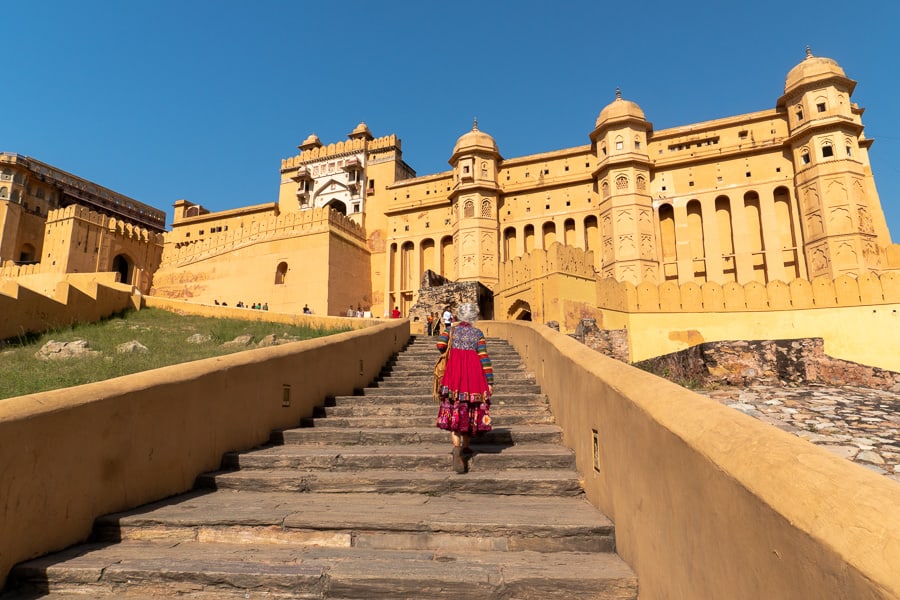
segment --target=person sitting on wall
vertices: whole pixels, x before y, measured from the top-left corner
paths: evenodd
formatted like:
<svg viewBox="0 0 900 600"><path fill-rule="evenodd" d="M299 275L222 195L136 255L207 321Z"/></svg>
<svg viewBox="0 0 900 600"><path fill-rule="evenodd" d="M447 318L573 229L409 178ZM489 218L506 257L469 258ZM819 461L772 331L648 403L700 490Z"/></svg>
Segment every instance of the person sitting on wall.
<svg viewBox="0 0 900 600"><path fill-rule="evenodd" d="M307 304L305 304L303 308L303 313L306 314L312 314L312 312L310 308L309 308Z"/></svg>
<svg viewBox="0 0 900 600"><path fill-rule="evenodd" d="M361 305L358 305L356 311L356 316L357 318L361 318L365 315L364 314L361 308Z"/></svg>
<svg viewBox="0 0 900 600"><path fill-rule="evenodd" d="M269 309L267 302L265 302L262 307L262 310L266 311L270 310Z"/></svg>
<svg viewBox="0 0 900 600"><path fill-rule="evenodd" d="M220 306L220 304L217 299L214 299L214 304L218 306L219 304Z"/></svg>
<svg viewBox="0 0 900 600"><path fill-rule="evenodd" d="M395 318L396 319L400 318L400 311L398 306L395 306L392 312L391 313L391 318Z"/></svg>
<svg viewBox="0 0 900 600"><path fill-rule="evenodd" d="M356 313L351 304L348 309L347 312L346 316L349 317L355 317Z"/></svg>

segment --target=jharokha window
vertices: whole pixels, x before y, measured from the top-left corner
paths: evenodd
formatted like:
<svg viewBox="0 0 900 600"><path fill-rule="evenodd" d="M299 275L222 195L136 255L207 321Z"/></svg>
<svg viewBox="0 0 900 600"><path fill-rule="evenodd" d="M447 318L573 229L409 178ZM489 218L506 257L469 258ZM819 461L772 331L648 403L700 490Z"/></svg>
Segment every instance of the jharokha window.
<svg viewBox="0 0 900 600"><path fill-rule="evenodd" d="M617 190L626 190L628 186L628 181L627 177L623 176L618 176L615 181Z"/></svg>

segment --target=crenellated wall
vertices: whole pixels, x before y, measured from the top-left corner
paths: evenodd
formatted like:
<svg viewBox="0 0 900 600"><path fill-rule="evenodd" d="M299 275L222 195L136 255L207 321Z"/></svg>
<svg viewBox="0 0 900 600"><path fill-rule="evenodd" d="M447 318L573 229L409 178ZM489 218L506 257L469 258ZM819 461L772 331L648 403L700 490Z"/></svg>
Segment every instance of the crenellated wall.
<svg viewBox="0 0 900 600"><path fill-rule="evenodd" d="M751 282L744 285L733 282L722 285L712 282L700 285L690 282L681 285L671 282L660 284L645 281L638 285L606 278L597 280L598 307L619 311L638 312L764 311L892 304L900 303L900 272L885 272L880 275L869 273L858 276L842 275L835 279L823 275L811 281L796 279L788 283L773 281L765 285L758 282Z"/></svg>
<svg viewBox="0 0 900 600"><path fill-rule="evenodd" d="M558 321L564 331L573 331L582 319L599 317L596 308L595 275L593 267L593 253L555 242L547 249L536 249L526 255L501 263L499 283L494 295L495 319L523 319L541 322Z"/></svg>
<svg viewBox="0 0 900 600"><path fill-rule="evenodd" d="M81 273L118 272L122 283L133 285L144 293L149 292L152 274L159 266L163 245L163 235L78 205L70 206L50 211L45 225L44 248L41 258L43 270L60 273Z"/></svg>
<svg viewBox="0 0 900 600"><path fill-rule="evenodd" d="M266 216L245 227L231 226L225 231L212 233L202 240L188 242L171 240L179 234L177 230L167 235L162 264L154 276L152 295L211 304L218 302L233 306L240 302L246 305L265 302L273 312L301 313L306 305L314 314L339 316L345 314L349 304L368 310L372 304L369 254L362 227L341 214L326 208L305 211ZM214 225L216 221L208 221L207 227Z"/></svg>
<svg viewBox="0 0 900 600"><path fill-rule="evenodd" d="M326 207L303 211L268 215L252 222L248 227L234 227L227 230L205 234L203 238L186 241L178 237L180 232L174 231L166 234L166 244L162 256L161 269L184 266L219 255L229 253L261 242L292 238L320 233L333 232L341 234L350 239L365 243L365 234L362 226L343 215ZM215 226L215 221L207 221L211 229Z"/></svg>
<svg viewBox="0 0 900 600"><path fill-rule="evenodd" d="M282 170L295 168L303 163L348 153L359 152L367 150L371 152L389 148L399 147L400 141L394 133L368 141L360 138L337 142L306 150L293 157L282 160L281 166Z"/></svg>

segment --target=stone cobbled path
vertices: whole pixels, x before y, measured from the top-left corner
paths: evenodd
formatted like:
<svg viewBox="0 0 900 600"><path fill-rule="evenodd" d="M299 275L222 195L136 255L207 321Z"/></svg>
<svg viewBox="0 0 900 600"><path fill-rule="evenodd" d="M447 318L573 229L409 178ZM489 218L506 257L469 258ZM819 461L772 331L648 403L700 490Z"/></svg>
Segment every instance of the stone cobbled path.
<svg viewBox="0 0 900 600"><path fill-rule="evenodd" d="M804 386L788 387L753 385L743 388L723 388L698 392L823 447L840 456L900 482L900 393L857 387L832 387L814 384Z"/></svg>

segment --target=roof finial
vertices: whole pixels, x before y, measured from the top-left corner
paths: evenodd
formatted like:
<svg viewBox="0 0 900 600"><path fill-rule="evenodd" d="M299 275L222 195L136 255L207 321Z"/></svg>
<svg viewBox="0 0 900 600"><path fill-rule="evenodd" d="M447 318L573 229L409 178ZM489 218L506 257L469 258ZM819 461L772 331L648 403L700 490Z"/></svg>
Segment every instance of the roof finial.
<svg viewBox="0 0 900 600"><path fill-rule="evenodd" d="M810 58L813 57L810 46L808 44L806 47L806 58Z"/></svg>
<svg viewBox="0 0 900 600"><path fill-rule="evenodd" d="M477 131L478 129L477 117L476 116L473 120L473 131Z"/></svg>
<svg viewBox="0 0 900 600"><path fill-rule="evenodd" d="M617 85L616 92L616 100L621 100L622 98L622 96L620 88Z"/></svg>

